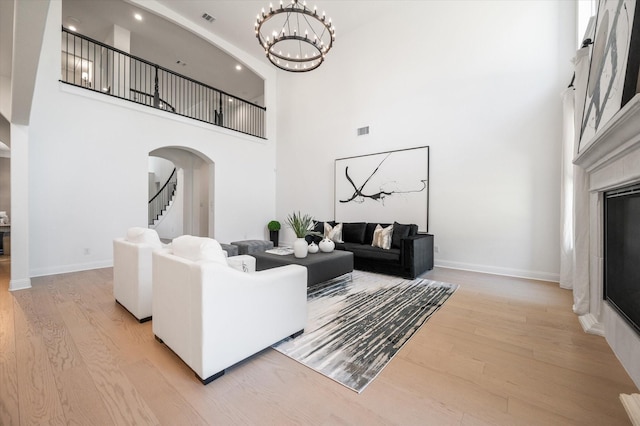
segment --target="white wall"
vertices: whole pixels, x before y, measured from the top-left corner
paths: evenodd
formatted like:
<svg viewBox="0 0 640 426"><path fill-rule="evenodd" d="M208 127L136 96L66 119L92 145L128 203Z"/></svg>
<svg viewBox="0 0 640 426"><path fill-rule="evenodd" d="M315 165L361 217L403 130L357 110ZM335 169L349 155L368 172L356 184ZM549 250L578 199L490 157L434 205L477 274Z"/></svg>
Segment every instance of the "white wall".
<svg viewBox="0 0 640 426"><path fill-rule="evenodd" d="M305 75L278 73L278 129L277 218L282 221L293 209L309 213L319 220L333 219L333 161L337 158L426 145L430 146L430 228L440 249L435 261L438 265L557 281L559 269L559 179L561 121L560 92L568 85L572 74L571 58L575 52L575 3L560 1L412 1L396 3L382 21L369 23L348 34L337 33L337 41L322 67ZM357 138L356 128L369 125L371 134ZM293 234L288 230L281 238L292 242Z"/></svg>
<svg viewBox="0 0 640 426"><path fill-rule="evenodd" d="M153 182L150 181L149 198L153 197L162 186L166 183L174 169L175 165L170 161L160 157L150 156L148 162L148 168L150 175L153 174Z"/></svg>
<svg viewBox="0 0 640 426"><path fill-rule="evenodd" d="M269 127L269 141L253 138L116 99L59 83L61 5L59 0L52 0L50 8L38 72L28 136L29 276L37 276L110 265L112 261L112 239L123 235L129 226L147 226L148 154L156 148L171 146L183 146L203 154L215 163L215 224L212 234L222 242L248 238L265 238L265 223L275 215L275 124ZM267 106L275 111L272 95L266 97Z"/></svg>

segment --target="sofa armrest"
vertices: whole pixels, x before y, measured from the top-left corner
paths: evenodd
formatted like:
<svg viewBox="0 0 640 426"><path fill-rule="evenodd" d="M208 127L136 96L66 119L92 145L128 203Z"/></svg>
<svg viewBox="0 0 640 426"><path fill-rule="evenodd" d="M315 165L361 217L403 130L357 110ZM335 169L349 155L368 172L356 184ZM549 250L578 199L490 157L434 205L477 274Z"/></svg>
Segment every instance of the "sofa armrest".
<svg viewBox="0 0 640 426"><path fill-rule="evenodd" d="M247 272L252 273L256 271L256 261L255 257L248 255L236 255L238 256L233 256L226 259L229 266L242 272Z"/></svg>
<svg viewBox="0 0 640 426"><path fill-rule="evenodd" d="M418 234L413 236L407 237L401 240L401 251L400 260L404 268L412 278L414 278L424 272L433 268L433 235L429 234Z"/></svg>

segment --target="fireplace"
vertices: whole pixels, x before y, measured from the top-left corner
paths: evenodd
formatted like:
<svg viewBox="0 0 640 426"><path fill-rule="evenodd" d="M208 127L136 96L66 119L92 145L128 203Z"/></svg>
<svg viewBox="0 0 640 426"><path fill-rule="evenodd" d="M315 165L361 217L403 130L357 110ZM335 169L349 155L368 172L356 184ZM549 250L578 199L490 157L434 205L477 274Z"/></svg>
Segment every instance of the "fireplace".
<svg viewBox="0 0 640 426"><path fill-rule="evenodd" d="M634 329L636 333L640 334L640 183L610 191L604 192L604 284L603 288L604 298L615 311Z"/></svg>
<svg viewBox="0 0 640 426"><path fill-rule="evenodd" d="M577 285L585 292L579 319L584 330L590 333L603 335L610 346L636 385L640 387L640 336L636 326L640 321L637 304L631 308L627 300L639 289L623 279L636 276L635 285L640 287L640 258L637 251L634 259L620 267L620 259L627 255L630 250L638 250L633 244L640 244L640 225L636 224L635 236L630 237L628 232L619 228L619 218L633 212L635 216L640 216L640 194L633 194L633 188L640 188L640 93L626 104L619 112L600 128L594 137L576 156L574 162L579 168L576 174L576 208L588 214L576 222L576 236L585 235L580 251L576 245L575 255L580 257L579 263L587 276L580 283L574 282L574 293ZM615 195L628 195L630 205L622 207L623 213L611 213L607 208L625 204L624 198ZM622 270L623 278L615 276ZM614 274L606 278L605 288L605 277L607 273ZM622 253L615 252L622 246ZM607 243L609 237L614 238Z"/></svg>

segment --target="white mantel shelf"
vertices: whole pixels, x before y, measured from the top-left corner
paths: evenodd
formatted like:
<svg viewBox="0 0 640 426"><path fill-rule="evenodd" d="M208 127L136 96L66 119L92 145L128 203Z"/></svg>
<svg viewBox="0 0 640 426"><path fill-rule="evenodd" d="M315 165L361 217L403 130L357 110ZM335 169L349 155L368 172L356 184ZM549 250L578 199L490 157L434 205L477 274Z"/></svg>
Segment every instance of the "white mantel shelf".
<svg viewBox="0 0 640 426"><path fill-rule="evenodd" d="M574 159L574 163L589 172L595 171L623 156L640 145L640 94L637 94L601 128L597 132L593 138L581 149Z"/></svg>

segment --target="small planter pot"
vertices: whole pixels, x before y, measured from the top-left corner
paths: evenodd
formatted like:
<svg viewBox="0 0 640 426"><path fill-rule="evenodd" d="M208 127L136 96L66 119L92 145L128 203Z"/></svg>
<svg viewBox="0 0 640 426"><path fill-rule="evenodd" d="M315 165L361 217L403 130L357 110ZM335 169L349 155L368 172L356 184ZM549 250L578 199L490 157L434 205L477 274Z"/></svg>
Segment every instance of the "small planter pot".
<svg viewBox="0 0 640 426"><path fill-rule="evenodd" d="M269 231L270 239L271 242L273 242L274 247L278 247L279 243L279 231Z"/></svg>

